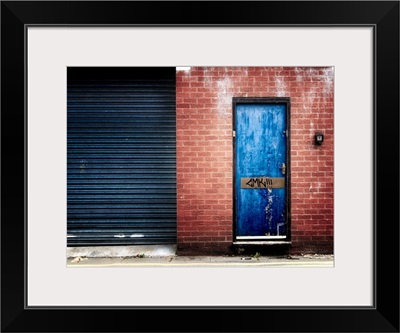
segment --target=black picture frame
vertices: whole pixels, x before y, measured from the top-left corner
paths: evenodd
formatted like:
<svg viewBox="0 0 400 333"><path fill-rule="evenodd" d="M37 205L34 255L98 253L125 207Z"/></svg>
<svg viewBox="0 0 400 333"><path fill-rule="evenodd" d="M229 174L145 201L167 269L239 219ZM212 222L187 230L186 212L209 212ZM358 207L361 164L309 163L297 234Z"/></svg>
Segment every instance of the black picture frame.
<svg viewBox="0 0 400 333"><path fill-rule="evenodd" d="M123 332L127 331L146 332L207 332L211 331L234 332L399 332L399 122L399 1L284 1L230 2L106 1L1 1L1 184L2 188L1 209L1 331L6 332ZM373 307L230 307L167 307L128 308L40 307L30 308L26 306L26 247L27 237L25 232L26 214L26 124L25 120L26 100L26 61L25 46L26 28L30 25L89 25L124 25L225 26L289 25L294 26L370 26L374 28L374 148L374 252L373 257L374 303ZM356 259L364 253L348 253Z"/></svg>

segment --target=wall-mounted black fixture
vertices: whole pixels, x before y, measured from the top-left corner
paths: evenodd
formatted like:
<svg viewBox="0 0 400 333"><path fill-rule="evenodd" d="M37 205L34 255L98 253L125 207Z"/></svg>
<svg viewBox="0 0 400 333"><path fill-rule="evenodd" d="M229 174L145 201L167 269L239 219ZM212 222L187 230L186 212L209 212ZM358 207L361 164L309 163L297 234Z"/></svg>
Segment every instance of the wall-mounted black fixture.
<svg viewBox="0 0 400 333"><path fill-rule="evenodd" d="M316 132L315 135L315 144L317 145L321 145L324 139L324 137L323 133L319 132Z"/></svg>

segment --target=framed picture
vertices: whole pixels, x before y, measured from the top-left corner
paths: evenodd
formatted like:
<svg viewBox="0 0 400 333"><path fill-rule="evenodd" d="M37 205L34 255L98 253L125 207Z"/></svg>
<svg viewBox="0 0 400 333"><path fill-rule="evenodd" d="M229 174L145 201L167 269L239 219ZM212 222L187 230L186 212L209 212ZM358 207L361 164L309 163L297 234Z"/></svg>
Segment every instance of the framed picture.
<svg viewBox="0 0 400 333"><path fill-rule="evenodd" d="M74 2L53 1L39 2L1 1L2 58L1 113L2 124L1 305L1 329L5 332L227 331L316 332L399 332L399 246L398 177L399 163L399 2L271 1L249 2L90 1ZM305 157L288 156L276 165L279 175L247 175L240 167L235 171L209 173L226 181L236 175L238 187L224 192L216 189L214 198L226 210L219 214L221 230L213 241L277 241L296 248L300 241L334 251L334 264L329 267L151 267L68 267L65 260L67 244L96 244L103 229L109 241L124 245L123 238L143 239L158 232L156 227L143 231L133 228L110 235L107 224L94 231L82 211L101 201L99 222L108 218L100 214L116 198L96 192L96 184L129 184L133 178L103 177L111 164L103 160L90 171L82 155L82 120L90 133L85 155L105 141L118 164L124 162L131 146L125 142L124 149L112 146L122 135L111 126L117 116L131 122L123 112L114 117L106 99L114 98L122 111L126 102L119 100L120 86L101 76L95 89L107 90L100 109L98 99L91 89L93 71L89 67L114 69L108 72L123 77L134 68L171 68L180 103L163 121L167 123L177 114L178 151L198 135L179 131L187 119L201 119L207 127L229 132L229 144L212 133L217 145L228 146L240 129L239 122L255 111L254 121L277 111L282 119L283 147L288 143L295 149L295 133L287 134L285 124L291 123L323 161L323 177L315 171L313 181L297 178L305 175L290 173L296 168L313 167ZM292 211L282 208L291 223L278 223L265 230L243 224L238 216L245 214L229 202L241 191L255 203L253 194L264 185L267 203L272 189L283 190L290 179L286 172L302 184L301 191L282 192L292 203ZM204 103L203 114L186 115L184 109L190 109L190 92L183 87L196 88L208 86L209 92L197 97L197 103ZM150 136L157 129L167 138L168 128L151 129L147 119L141 126L147 138L140 141L146 151L162 144ZM258 92L256 88L269 70L274 71L273 93ZM307 114L318 120L333 112L334 118L328 115L329 131L315 126L309 131ZM220 122L215 125L208 112L208 96L218 105L215 111ZM91 136L96 131L101 108L109 116L101 127L102 137ZM83 183L95 179L86 190L93 198L74 192L75 185ZM195 218L178 200L178 233L187 231L179 226L180 213ZM304 93L297 82L312 81L318 89ZM313 200L314 208L297 205L301 193ZM124 201L124 206L113 206L117 215L137 203ZM178 169L178 179L187 179L193 173L188 164L188 170ZM334 212L327 185L334 178ZM178 199L190 194L182 184L178 182ZM326 221L311 224L313 228L298 228L315 218ZM326 152L323 145L330 145L335 164ZM325 112L315 114L316 98ZM240 139L234 158L241 158ZM159 202L170 204L170 197L162 196ZM144 103L129 92L133 103ZM146 152L152 158L166 153ZM204 210L216 208L200 202ZM84 180L81 176L87 171L93 172ZM290 93L284 83L292 81ZM265 104L273 111L262 111ZM168 169L166 164L159 163L164 171ZM233 167L230 159L224 166ZM247 81L241 79L246 72Z"/></svg>

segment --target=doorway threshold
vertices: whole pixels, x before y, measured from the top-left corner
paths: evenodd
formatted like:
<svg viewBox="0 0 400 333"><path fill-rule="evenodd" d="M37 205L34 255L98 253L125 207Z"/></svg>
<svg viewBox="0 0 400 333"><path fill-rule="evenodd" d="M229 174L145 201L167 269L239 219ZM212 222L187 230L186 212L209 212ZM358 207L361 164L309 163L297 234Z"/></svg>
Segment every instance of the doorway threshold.
<svg viewBox="0 0 400 333"><path fill-rule="evenodd" d="M264 240L266 241L237 241L233 242L233 245L272 245L291 245L291 241L270 241Z"/></svg>

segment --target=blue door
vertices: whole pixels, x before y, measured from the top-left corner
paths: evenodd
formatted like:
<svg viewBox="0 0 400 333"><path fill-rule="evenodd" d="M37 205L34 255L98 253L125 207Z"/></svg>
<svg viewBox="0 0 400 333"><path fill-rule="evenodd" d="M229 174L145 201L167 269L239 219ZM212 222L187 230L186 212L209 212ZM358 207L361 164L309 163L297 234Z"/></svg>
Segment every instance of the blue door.
<svg viewBox="0 0 400 333"><path fill-rule="evenodd" d="M289 98L273 99L252 99L238 98L233 101L234 108L235 150L235 214L236 218L235 229L236 240L282 240L288 238L288 165L288 114Z"/></svg>

